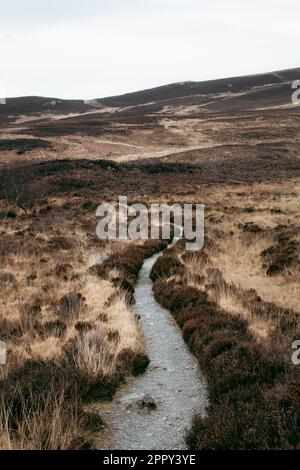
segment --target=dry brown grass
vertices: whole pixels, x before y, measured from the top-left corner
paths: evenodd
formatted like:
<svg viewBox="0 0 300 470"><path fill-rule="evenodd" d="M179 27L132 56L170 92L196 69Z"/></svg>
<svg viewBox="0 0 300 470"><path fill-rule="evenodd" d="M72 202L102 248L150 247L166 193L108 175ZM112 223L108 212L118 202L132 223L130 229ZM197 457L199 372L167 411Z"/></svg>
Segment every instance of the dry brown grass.
<svg viewBox="0 0 300 470"><path fill-rule="evenodd" d="M12 432L9 424L11 411L4 404L0 404L0 424L1 428L0 441L0 450L55 450L70 449L82 431L82 425L80 417L76 407L66 410L64 397L54 398L50 395L47 395L39 410L38 406L33 413L28 408L26 402L22 403L23 409L23 419L19 421L16 429Z"/></svg>
<svg viewBox="0 0 300 470"><path fill-rule="evenodd" d="M127 303L126 295L110 282L116 274L116 269L111 271L105 280L90 273L89 269L99 256L109 255L122 248L123 244L113 243L104 245L90 236L89 227L90 220L80 220L75 225L60 201L50 201L57 206L53 215L34 218L19 213L17 219L2 219L1 231L0 254L1 259L0 280L0 306L1 340L5 341L7 350L7 364L0 367L1 381L9 381L13 374L31 361L51 361L59 366L65 362L80 377L86 377L91 381L103 380L115 381L131 371L126 360L127 354L145 356L145 349L141 332L132 306ZM9 424L12 417L5 401L0 408L0 449L64 449L82 445L75 440L84 432L81 421L82 410L72 406L66 408L66 400L62 389L60 396L48 395L32 409L24 399L21 416L13 432ZM120 362L120 355L124 351L125 363Z"/></svg>
<svg viewBox="0 0 300 470"><path fill-rule="evenodd" d="M287 323L299 315L299 320L294 327L295 332L300 327L300 299L298 294L300 282L300 265L295 258L295 264L271 276L267 274L261 255L263 251L271 246L275 246L279 231L285 237L286 233L295 243L299 242L300 198L300 184L297 180L292 188L288 182L251 185L251 187L244 186L238 189L232 188L220 188L207 196L210 204L206 214L206 234L208 238L205 245L205 250L209 255L209 262L197 259L194 255L184 260L186 268L186 277L188 284L208 288L209 298L230 314L242 316L247 321L249 329L260 342L266 342L276 331L285 338L286 332L281 326L283 314ZM262 304L266 301L268 309L263 309L272 315L262 314L258 310L257 305L247 293L252 290L261 300ZM206 273L207 268L221 271L221 279L209 279ZM290 237L290 230L294 231ZM209 243L212 238L214 243Z"/></svg>
<svg viewBox="0 0 300 470"><path fill-rule="evenodd" d="M255 240L250 244L241 239L226 239L220 242L222 253L214 259L214 266L221 266L224 277L228 283L232 283L243 289L255 289L260 296L265 300L269 302L274 302L279 306L283 308L290 308L300 313L300 300L297 294L299 290L300 274L299 268L284 272L275 277L269 278L261 267L260 253L271 245L271 242L266 239Z"/></svg>

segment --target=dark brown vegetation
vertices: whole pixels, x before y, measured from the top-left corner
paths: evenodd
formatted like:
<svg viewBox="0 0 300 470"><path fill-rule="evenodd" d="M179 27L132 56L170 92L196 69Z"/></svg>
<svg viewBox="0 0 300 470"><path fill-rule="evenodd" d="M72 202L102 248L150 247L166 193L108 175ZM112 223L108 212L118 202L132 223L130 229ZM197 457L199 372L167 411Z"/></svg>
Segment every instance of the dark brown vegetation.
<svg viewBox="0 0 300 470"><path fill-rule="evenodd" d="M266 273L271 276L279 273L289 268L299 266L299 250L300 246L299 241L291 238L299 233L299 228L296 228L283 226L284 227L277 227L274 232L277 243L269 247L261 252L261 257L263 261L263 266L266 270Z"/></svg>
<svg viewBox="0 0 300 470"><path fill-rule="evenodd" d="M142 195L148 198L152 197L154 189L157 196L167 197L174 192L174 172L176 172L176 186L178 190L178 202L182 201L195 185L203 184L205 185L218 184L222 185L231 180L235 184L244 184L258 182L266 182L270 179L276 181L286 179L291 172L295 177L300 175L300 160L292 156L286 155L277 161L267 161L262 168L260 157L253 156L252 149L247 149L247 159L235 160L229 159L212 165L205 161L199 165L195 165L192 170L184 165L182 171L180 165L171 163L158 165L155 161L143 166L139 164L117 164L111 161L73 160L48 161L44 163L36 163L0 170L0 195L13 203L18 198L23 205L29 206L33 204L36 199L43 199L56 195L71 195L84 198L90 197L100 202L104 198L108 200L114 200L116 194L127 194L129 198L135 200L139 195L135 181L139 181L139 187L143 188ZM203 152L197 151L197 161L201 160ZM149 178L149 168L153 165L153 177ZM254 230L258 228L250 226L244 230Z"/></svg>
<svg viewBox="0 0 300 470"><path fill-rule="evenodd" d="M182 329L184 338L197 358L208 381L210 404L207 418L195 417L193 426L187 437L187 441L191 449L287 449L298 448L300 441L299 425L300 393L296 375L292 365L285 362L282 353L276 345L276 338L267 345L258 344L253 335L249 332L247 322L239 315L231 315L220 308L217 303L209 299L206 289L211 289L207 284L205 290L185 285L183 277L174 279L169 271L169 258L173 257L174 266L178 261L178 255L173 252L158 259L157 264L162 272L161 265L166 268L162 275L168 277L156 278L154 285L155 297L160 304L171 311L178 324ZM223 281L215 275L214 283ZM154 265L153 272L157 271Z"/></svg>
<svg viewBox="0 0 300 470"><path fill-rule="evenodd" d="M139 272L141 269L145 259L160 251L161 251L167 247L168 243L167 241L157 240L147 240L143 245L130 246L124 251L115 253L100 265L95 265L90 268L91 272L103 278L107 277L109 272L114 268L118 270L118 274L112 281L115 287L125 292L129 303L134 303L134 287L138 279Z"/></svg>
<svg viewBox="0 0 300 470"><path fill-rule="evenodd" d="M165 276L168 277L168 276L177 274L181 272L183 267L182 263L176 258L175 258L171 255L166 254L163 256L158 258L158 259L154 267L151 272L150 276L152 281L158 280L157 279Z"/></svg>
<svg viewBox="0 0 300 470"><path fill-rule="evenodd" d="M50 142L46 140L38 139L31 139L33 138L24 139L18 138L20 139L0 139L0 151L15 151L19 154L25 153L35 149L42 149L51 148L52 146Z"/></svg>
<svg viewBox="0 0 300 470"><path fill-rule="evenodd" d="M0 107L0 122L6 123L12 121L17 117L21 115L32 116L39 116L44 113L50 112L55 114L73 112L82 112L91 109L90 105L86 105L82 100L63 100L44 97L32 97L8 98L5 105Z"/></svg>

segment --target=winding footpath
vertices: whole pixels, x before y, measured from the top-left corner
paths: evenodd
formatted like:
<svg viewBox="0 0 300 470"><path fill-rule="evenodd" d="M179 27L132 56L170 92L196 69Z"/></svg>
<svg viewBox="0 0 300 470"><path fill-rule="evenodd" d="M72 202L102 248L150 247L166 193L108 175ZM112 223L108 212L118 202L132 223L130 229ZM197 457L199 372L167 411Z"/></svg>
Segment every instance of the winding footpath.
<svg viewBox="0 0 300 470"><path fill-rule="evenodd" d="M208 403L205 383L195 359L184 342L180 331L168 310L163 309L155 300L152 290L152 282L149 277L152 268L161 253L147 259L144 263L135 292L136 308L144 334L150 360L150 365L144 374L132 380L125 389L121 390L113 402L99 411L109 426L106 431L108 441L103 444L103 449L121 449L136 450L140 449L155 450L181 450L186 449L185 437L186 431L190 428L194 413L204 416Z"/></svg>

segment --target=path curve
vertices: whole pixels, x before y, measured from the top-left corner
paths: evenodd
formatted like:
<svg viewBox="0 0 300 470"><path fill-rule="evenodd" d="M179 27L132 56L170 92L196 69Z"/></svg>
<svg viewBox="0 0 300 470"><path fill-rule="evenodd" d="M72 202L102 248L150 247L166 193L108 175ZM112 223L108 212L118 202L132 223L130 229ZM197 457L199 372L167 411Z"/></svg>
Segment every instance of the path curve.
<svg viewBox="0 0 300 470"><path fill-rule="evenodd" d="M186 449L185 437L186 431L191 425L194 413L204 416L208 403L205 383L196 360L187 347L177 326L169 311L164 309L156 302L152 290L152 283L149 276L152 268L160 254L159 253L146 260L140 273L138 284L135 290L136 308L143 329L149 357L151 362L146 372L133 380L126 388L122 390L112 403L100 410L100 414L106 421L108 425L106 433L110 437L101 448L112 449L181 450ZM157 408L153 410L141 407L140 403L146 393L154 400Z"/></svg>

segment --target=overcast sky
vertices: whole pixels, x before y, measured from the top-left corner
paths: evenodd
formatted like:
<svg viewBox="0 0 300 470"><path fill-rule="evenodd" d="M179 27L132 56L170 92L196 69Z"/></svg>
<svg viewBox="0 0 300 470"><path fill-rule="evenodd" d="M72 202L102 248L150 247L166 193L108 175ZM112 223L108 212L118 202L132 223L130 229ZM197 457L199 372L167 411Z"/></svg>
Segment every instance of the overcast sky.
<svg viewBox="0 0 300 470"><path fill-rule="evenodd" d="M169 83L188 80L196 81L277 70L300 66L299 54L300 30L299 26L300 0L0 0L0 79L6 83L7 96L41 95L54 97L91 99L138 90Z"/></svg>

